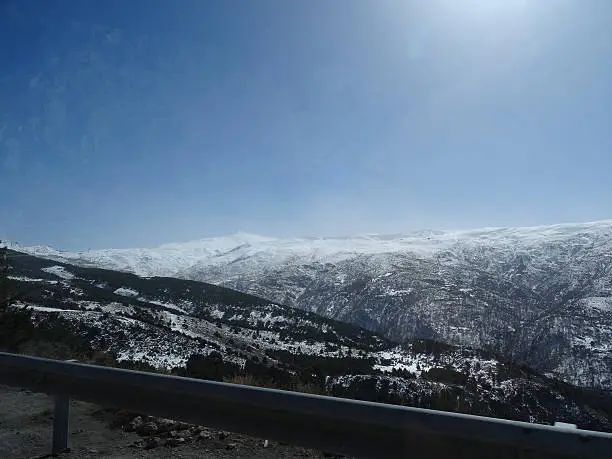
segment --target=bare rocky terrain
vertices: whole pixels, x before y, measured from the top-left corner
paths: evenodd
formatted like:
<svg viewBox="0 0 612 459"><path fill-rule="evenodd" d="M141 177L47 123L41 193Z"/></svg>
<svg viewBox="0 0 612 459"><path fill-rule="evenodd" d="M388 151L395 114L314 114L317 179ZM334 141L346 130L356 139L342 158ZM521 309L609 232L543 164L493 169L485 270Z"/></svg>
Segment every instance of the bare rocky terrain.
<svg viewBox="0 0 612 459"><path fill-rule="evenodd" d="M109 458L199 458L207 459L240 458L270 459L275 458L313 458L334 457L319 452L269 441L266 447L264 440L237 434L199 427L189 426L165 420L152 421L144 417L136 418L88 403L73 401L71 405L69 440L70 451L58 455L61 459ZM29 459L50 457L53 416L53 399L47 395L34 393L28 391L0 386L0 457L6 459ZM133 418L131 422L122 427L122 420Z"/></svg>

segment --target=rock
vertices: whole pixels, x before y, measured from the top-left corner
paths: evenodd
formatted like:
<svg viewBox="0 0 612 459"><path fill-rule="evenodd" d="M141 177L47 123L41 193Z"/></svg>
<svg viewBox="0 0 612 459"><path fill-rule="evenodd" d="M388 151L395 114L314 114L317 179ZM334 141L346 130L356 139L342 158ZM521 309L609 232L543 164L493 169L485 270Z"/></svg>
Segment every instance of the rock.
<svg viewBox="0 0 612 459"><path fill-rule="evenodd" d="M144 422L141 416L137 416L137 417L133 419L130 423L128 423L125 429L128 432L139 431L142 427L144 424Z"/></svg>
<svg viewBox="0 0 612 459"><path fill-rule="evenodd" d="M154 422L147 422L142 426L140 430L136 431L140 434L146 435L150 435L158 432L158 425Z"/></svg>
<svg viewBox="0 0 612 459"><path fill-rule="evenodd" d="M200 433L200 428L196 427L191 427L185 430L185 436L190 437L197 437Z"/></svg>
<svg viewBox="0 0 612 459"><path fill-rule="evenodd" d="M235 443L230 443L226 445L225 449L228 450L235 449L238 445Z"/></svg>
<svg viewBox="0 0 612 459"><path fill-rule="evenodd" d="M168 438L165 443L165 445L171 447L175 447L180 446L180 445L185 443L186 442L185 438L179 437L175 438Z"/></svg>
<svg viewBox="0 0 612 459"><path fill-rule="evenodd" d="M158 421L158 425L157 432L161 434L170 432L171 433L176 428L176 424L174 421L166 419L162 419Z"/></svg>
<svg viewBox="0 0 612 459"><path fill-rule="evenodd" d="M223 440L227 438L228 438L229 434L227 433L228 432L220 431L218 435L219 440Z"/></svg>
<svg viewBox="0 0 612 459"><path fill-rule="evenodd" d="M144 446L143 444L144 449L153 449L160 445L159 444L158 440L154 437L148 437L144 442Z"/></svg>

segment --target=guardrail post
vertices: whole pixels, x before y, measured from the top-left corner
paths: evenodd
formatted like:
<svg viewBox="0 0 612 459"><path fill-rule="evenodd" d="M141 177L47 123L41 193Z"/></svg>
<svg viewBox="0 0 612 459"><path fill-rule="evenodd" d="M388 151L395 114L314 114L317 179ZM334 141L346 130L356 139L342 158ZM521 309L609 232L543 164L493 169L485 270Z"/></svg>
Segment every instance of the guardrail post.
<svg viewBox="0 0 612 459"><path fill-rule="evenodd" d="M55 396L55 400L53 424L52 455L56 455L68 450L69 415L70 409L70 397L67 395L62 395L60 394ZM73 363L78 362L76 359L69 359L64 362Z"/></svg>
<svg viewBox="0 0 612 459"><path fill-rule="evenodd" d="M53 425L52 454L55 455L59 454L68 450L69 411L70 399L68 395L57 395L55 398L55 403Z"/></svg>

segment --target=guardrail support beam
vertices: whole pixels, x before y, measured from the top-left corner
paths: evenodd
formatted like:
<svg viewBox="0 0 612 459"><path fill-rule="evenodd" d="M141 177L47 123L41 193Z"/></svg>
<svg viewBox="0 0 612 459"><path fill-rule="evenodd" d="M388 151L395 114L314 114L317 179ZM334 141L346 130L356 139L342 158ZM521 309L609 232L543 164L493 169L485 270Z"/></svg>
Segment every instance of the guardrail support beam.
<svg viewBox="0 0 612 459"><path fill-rule="evenodd" d="M609 459L612 448L612 433L589 431L558 423L556 427L515 421L314 395L200 380L40 358L0 352L0 383L49 394L56 394L53 441L53 453L57 455L68 448L68 423L70 398L106 406L113 406L147 414L244 434L349 456L392 459L404 459L411 456L432 459L471 459L475 458L516 459L519 451L527 458L566 459L572 458L595 459Z"/></svg>
<svg viewBox="0 0 612 459"><path fill-rule="evenodd" d="M55 403L53 423L52 455L56 455L62 453L68 450L69 413L70 403L70 398L66 395L55 395Z"/></svg>

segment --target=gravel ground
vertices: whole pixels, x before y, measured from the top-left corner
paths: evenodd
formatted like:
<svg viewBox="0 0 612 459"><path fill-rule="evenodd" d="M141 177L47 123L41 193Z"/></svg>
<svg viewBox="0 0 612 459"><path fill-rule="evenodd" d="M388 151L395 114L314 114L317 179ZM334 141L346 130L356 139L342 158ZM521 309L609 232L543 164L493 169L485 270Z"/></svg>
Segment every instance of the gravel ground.
<svg viewBox="0 0 612 459"><path fill-rule="evenodd" d="M145 439L135 433L109 427L115 416L112 412L89 403L73 401L71 407L69 438L70 451L57 456L64 459L107 458L201 458L205 459L230 458L248 458L261 459L284 458L315 458L332 457L316 451L269 442L266 448L263 440L232 433L222 433L211 429L207 439L174 447L160 446L150 449L144 449ZM53 414L53 399L46 395L0 386L0 459L28 459L50 457Z"/></svg>

